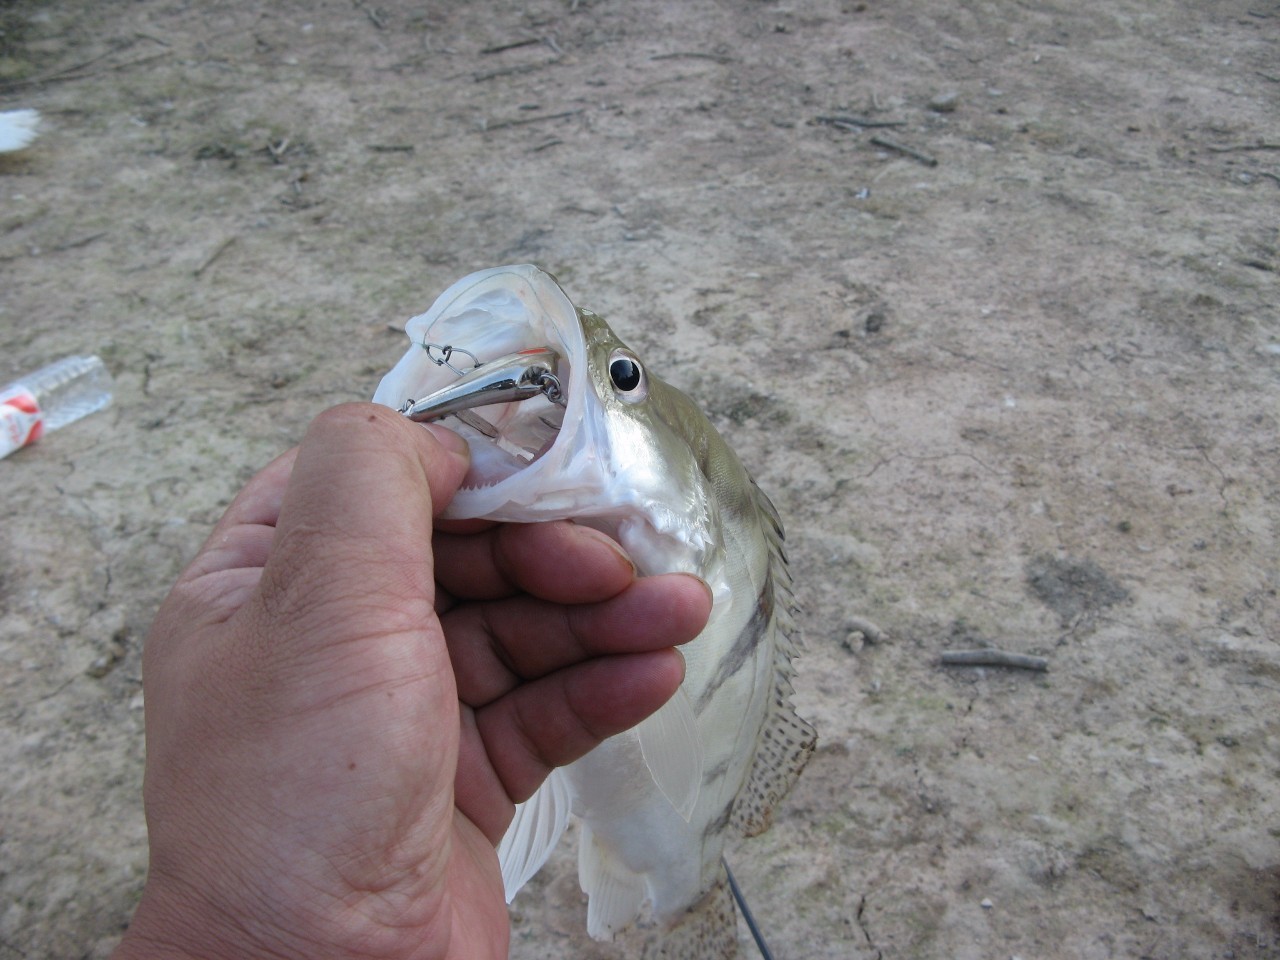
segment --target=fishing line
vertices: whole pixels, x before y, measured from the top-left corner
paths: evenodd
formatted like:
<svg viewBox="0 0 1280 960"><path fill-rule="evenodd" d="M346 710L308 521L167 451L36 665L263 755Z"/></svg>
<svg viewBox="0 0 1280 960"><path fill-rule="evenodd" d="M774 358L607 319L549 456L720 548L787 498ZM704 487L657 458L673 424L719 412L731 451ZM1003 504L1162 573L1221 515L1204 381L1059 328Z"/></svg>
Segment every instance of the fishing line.
<svg viewBox="0 0 1280 960"><path fill-rule="evenodd" d="M733 897L764 960L774 960L774 956L770 950L746 902L742 892L725 858L722 857L722 862L728 878Z"/></svg>

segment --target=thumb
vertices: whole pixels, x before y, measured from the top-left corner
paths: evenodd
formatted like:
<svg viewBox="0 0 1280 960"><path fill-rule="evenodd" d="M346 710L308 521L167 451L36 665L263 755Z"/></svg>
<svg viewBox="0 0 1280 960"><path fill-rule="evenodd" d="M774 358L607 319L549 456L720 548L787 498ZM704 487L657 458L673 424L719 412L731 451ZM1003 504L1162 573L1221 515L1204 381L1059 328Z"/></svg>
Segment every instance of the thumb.
<svg viewBox="0 0 1280 960"><path fill-rule="evenodd" d="M468 459L465 441L447 429L414 424L388 408L368 403L337 406L315 418L301 442L280 510L273 543L255 598L258 616L265 617L273 645L288 640L352 639L364 635L420 629L433 611L434 585L431 544L433 516L448 504L467 471Z"/></svg>

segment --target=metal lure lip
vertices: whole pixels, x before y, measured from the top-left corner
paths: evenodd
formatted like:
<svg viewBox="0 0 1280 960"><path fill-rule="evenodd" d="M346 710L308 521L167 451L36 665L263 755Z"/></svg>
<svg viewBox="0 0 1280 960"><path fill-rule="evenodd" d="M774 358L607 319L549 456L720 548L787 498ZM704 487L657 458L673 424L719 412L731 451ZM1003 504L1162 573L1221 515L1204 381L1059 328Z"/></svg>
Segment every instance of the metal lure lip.
<svg viewBox="0 0 1280 960"><path fill-rule="evenodd" d="M482 406L521 401L542 395L554 403L563 403L563 388L556 373L560 355L549 347L541 346L518 351L478 365L451 384L421 399L406 401L399 411L414 422L429 422Z"/></svg>

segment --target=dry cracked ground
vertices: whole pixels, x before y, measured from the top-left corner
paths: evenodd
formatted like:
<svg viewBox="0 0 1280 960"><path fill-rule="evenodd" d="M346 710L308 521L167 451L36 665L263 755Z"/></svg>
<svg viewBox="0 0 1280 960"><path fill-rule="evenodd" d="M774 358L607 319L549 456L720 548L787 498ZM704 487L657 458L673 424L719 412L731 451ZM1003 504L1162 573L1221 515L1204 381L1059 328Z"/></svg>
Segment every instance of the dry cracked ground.
<svg viewBox="0 0 1280 960"><path fill-rule="evenodd" d="M1280 614L1277 531L1280 418L1280 9L1273 0L1050 2L530 0L527 4L353 0L254 2L20 0L0 6L0 108L37 107L46 120L34 148L0 157L0 383L67 353L98 352L116 375L115 406L0 463L0 958L105 957L125 927L145 877L139 648L158 600L239 485L329 404L366 397L405 345L398 328L453 280L478 267L529 260L544 266L710 412L786 517L808 645L796 700L821 730L820 750L767 836L735 847L731 858L779 958L1276 957L1280 952ZM620 958L625 947L590 943L568 848L513 905L513 958ZM942 651L989 648L1046 657L1048 671L940 666Z"/></svg>

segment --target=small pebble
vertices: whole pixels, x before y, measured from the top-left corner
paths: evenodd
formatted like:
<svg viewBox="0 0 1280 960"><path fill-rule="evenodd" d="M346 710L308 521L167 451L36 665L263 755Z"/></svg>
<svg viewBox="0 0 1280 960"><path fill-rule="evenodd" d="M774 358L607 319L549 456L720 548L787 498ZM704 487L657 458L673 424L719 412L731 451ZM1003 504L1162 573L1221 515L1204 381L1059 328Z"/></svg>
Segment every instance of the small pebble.
<svg viewBox="0 0 1280 960"><path fill-rule="evenodd" d="M979 905L984 909L989 910L994 906L993 901L988 898L984 898Z"/></svg>
<svg viewBox="0 0 1280 960"><path fill-rule="evenodd" d="M959 93L955 91L947 91L936 95L929 101L928 108L934 112L943 113L955 112L959 102Z"/></svg>
<svg viewBox="0 0 1280 960"><path fill-rule="evenodd" d="M107 645L104 653L93 660L86 670L87 675L96 679L101 679L110 673L124 656L126 651L123 643L124 631L117 631L117 633Z"/></svg>

